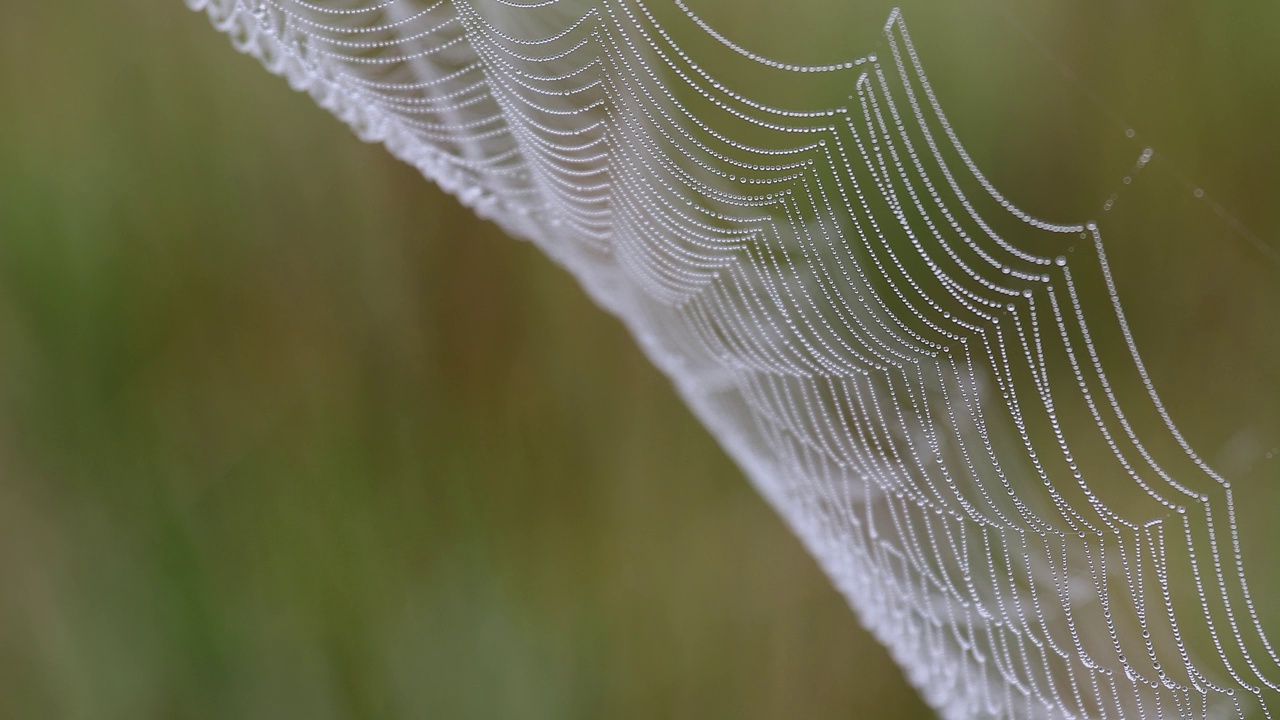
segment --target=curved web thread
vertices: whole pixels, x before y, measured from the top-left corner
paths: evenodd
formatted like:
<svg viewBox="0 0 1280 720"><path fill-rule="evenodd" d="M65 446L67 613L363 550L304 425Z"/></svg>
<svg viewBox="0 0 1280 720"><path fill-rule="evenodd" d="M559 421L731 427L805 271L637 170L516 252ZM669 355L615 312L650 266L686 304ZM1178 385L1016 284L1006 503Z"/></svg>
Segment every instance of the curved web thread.
<svg viewBox="0 0 1280 720"><path fill-rule="evenodd" d="M618 315L695 411L805 543L862 619L888 647L927 700L947 717L1270 717L1280 695L1280 660L1265 636L1245 579L1231 485L1206 465L1179 434L1143 367L1116 293L1098 225L1048 223L1013 206L981 173L950 126L897 10L884 26L884 54L821 67L786 65L736 46L675 0L699 31L765 72L810 76L838 73L850 91L844 106L807 110L772 108L721 80L682 48L644 1L601 0L574 12L562 1L186 0L278 75L515 236L531 240L573 273L598 303ZM1121 387L1143 387L1143 401L1121 403Z"/></svg>

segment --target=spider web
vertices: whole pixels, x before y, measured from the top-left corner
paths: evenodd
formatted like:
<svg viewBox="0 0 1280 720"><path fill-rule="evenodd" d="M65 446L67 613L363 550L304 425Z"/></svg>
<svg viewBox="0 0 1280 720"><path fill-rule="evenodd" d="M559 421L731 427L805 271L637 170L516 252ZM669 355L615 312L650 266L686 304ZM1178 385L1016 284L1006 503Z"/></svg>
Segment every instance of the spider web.
<svg viewBox="0 0 1280 720"><path fill-rule="evenodd" d="M738 47L677 0L678 18L757 71L801 79L832 76L848 91L845 104L809 110L772 107L725 81L682 47L662 16L641 0L537 1L186 0L247 52L347 123L365 140L376 141L514 236L530 240L573 273L598 303L618 315L711 431L783 516L930 704L947 717L1268 717L1280 698L1280 659L1267 638L1246 579L1231 485L1193 451L1160 401L1125 319L1098 223L1060 224L1033 217L1005 198L981 172L946 119L899 11L889 14L877 54L820 67L782 63ZM1137 158L1131 176L1153 160L1149 148Z"/></svg>

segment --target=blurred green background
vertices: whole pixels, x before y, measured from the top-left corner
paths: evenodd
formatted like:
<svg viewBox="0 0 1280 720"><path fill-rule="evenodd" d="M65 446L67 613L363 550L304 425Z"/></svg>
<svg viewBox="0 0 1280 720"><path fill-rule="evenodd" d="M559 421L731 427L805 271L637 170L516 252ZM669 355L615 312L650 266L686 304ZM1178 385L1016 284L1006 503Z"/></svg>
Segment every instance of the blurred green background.
<svg viewBox="0 0 1280 720"><path fill-rule="evenodd" d="M19 718L916 718L929 714L796 541L639 354L623 330L533 247L508 239L266 73L176 0L0 4L0 716ZM1065 25L1047 2L1024 11L1091 78L1173 147L1189 173L1215 180L1260 237L1275 237L1277 67L1262 73L1277 51L1251 35L1271 11L1258 3L1251 19L1169 12L1171 25L1117 42L1138 19L1078 13ZM1261 449L1275 439L1276 273L1231 237L1188 239L1151 267L1152 247L1170 248L1169 236L1156 231L1113 250L1122 287L1134 288L1134 326L1145 327L1156 378L1169 380L1192 437L1220 447L1247 426ZM960 12L956 2L934 19L918 11L911 26L938 62L937 85L975 95L956 117L992 119L963 126L991 175L1068 218L1100 204L1117 166L1073 163L1082 143L1056 109L1075 97L1060 80L1044 97L1013 92L1046 86L1008 57L1038 57L1011 28ZM864 53L887 9L871 3L817 2L781 17L764 2L755 21L729 4L692 3L753 48L802 62ZM1186 33L1203 33L1192 76L1166 78ZM1240 372L1197 396L1180 379L1201 377L1207 364ZM815 27L821 40L789 35L778 23ZM1169 109L1189 107L1204 117L1169 120ZM1179 287L1144 304L1144 287ZM1101 58L1075 40L1090 39L1113 54ZM1255 546L1274 543L1255 519ZM1202 270L1228 251L1217 276ZM1260 569L1276 588L1276 566Z"/></svg>

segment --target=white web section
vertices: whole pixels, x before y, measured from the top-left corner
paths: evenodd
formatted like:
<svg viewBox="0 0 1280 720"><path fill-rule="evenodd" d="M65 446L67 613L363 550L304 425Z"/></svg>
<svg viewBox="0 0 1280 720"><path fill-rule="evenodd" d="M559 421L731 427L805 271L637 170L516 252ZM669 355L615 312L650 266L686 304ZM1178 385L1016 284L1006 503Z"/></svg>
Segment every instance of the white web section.
<svg viewBox="0 0 1280 720"><path fill-rule="evenodd" d="M850 95L845 106L805 111L769 107L732 88L687 53L642 0L600 0L571 12L562 1L186 0L278 75L514 235L533 241L575 275L600 304L624 319L639 343L810 549L867 626L887 645L925 699L947 717L1268 717L1280 703L1280 660L1265 636L1246 582L1231 486L1196 455L1173 424L1143 366L1116 293L1098 225L1044 222L1014 207L980 172L946 119L898 11L887 19L881 56L813 68L775 62L735 45L674 0L705 36L768 73L842 74ZM1136 403L1118 387L1146 389Z"/></svg>

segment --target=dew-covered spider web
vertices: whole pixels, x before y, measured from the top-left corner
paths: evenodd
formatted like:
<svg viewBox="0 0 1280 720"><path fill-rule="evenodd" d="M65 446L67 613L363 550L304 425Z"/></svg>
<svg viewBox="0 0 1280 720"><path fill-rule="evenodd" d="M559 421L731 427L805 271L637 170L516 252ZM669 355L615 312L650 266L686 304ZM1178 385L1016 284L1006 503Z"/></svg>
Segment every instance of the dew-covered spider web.
<svg viewBox="0 0 1280 720"><path fill-rule="evenodd" d="M825 65L799 65L768 58L738 44L679 0L186 0L269 69L514 236L530 240L572 272L597 302L623 320L641 346L800 538L929 703L947 718L1069 718L1268 717L1280 711L1280 657L1265 628L1270 599L1249 589L1262 558L1245 553L1233 484L1197 453L1175 424L1140 354L1107 253L1113 238L1110 211L1159 158L1137 138L1127 173L1098 198L1097 221L1049 222L1021 209L990 182L953 128L925 65L946 60L913 43L903 13L886 6L864 56ZM806 83L826 90L821 104L771 101ZM1252 235L1259 265L1275 261Z"/></svg>

